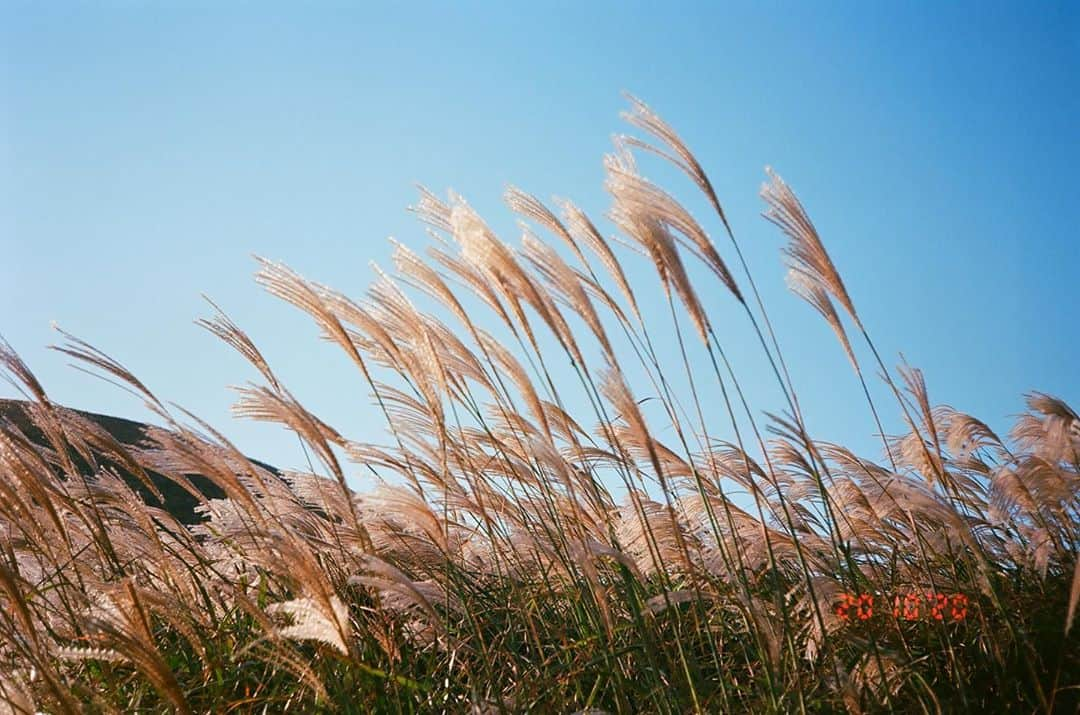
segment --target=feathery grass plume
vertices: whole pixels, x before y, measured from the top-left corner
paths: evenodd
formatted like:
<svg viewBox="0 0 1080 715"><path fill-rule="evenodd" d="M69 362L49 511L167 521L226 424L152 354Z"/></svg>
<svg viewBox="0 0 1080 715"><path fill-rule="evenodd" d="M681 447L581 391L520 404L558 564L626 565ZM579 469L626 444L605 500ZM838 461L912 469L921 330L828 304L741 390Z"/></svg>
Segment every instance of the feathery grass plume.
<svg viewBox="0 0 1080 715"><path fill-rule="evenodd" d="M633 165L624 160L610 160L606 162L607 176L606 187L622 210L631 215L646 215L658 224L672 230L677 240L692 253L705 263L740 303L744 302L741 292L709 237L701 226L679 202L660 188L640 176L634 169Z"/></svg>
<svg viewBox="0 0 1080 715"><path fill-rule="evenodd" d="M560 317L553 314L554 306L518 263L512 249L497 238L473 209L463 202L459 202L452 209L453 236L460 246L462 259L473 266L492 283L494 287L510 306L518 323L524 330L535 350L540 351L538 341L522 308L522 302L533 307L564 346L571 350L580 364L584 363L572 339L569 345L565 342L570 335Z"/></svg>
<svg viewBox="0 0 1080 715"><path fill-rule="evenodd" d="M457 611L459 607L434 583L423 583L412 580L399 569L374 555L368 555L364 561L364 568L370 575L354 576L353 582L379 590L383 598L392 598L391 594L405 601L395 601L399 604L406 603L417 608L427 616L430 624L443 631L443 620L436 611L433 603L445 602Z"/></svg>
<svg viewBox="0 0 1080 715"><path fill-rule="evenodd" d="M815 284L840 304L861 329L862 325L844 284L817 232L801 203L781 177L769 168L765 168L770 180L762 185L760 194L770 208L763 215L789 237L789 244L782 250L788 261L789 269L798 274L798 282L808 281Z"/></svg>
<svg viewBox="0 0 1080 715"><path fill-rule="evenodd" d="M147 401L147 406L156 412L160 413L164 412L164 407L148 388L141 382L126 368L118 362L88 343L66 332L54 325L54 329L63 336L66 341L64 345L50 347L56 351L70 356L113 375L120 380L123 385L127 385L136 389L139 395ZM47 403L45 399L38 402Z"/></svg>
<svg viewBox="0 0 1080 715"><path fill-rule="evenodd" d="M554 294L570 309L582 317L602 347L609 362L614 362L614 356L611 344L593 305L585 291L579 278L569 266L548 246L539 240L526 234L523 240L525 255L530 264L542 275Z"/></svg>
<svg viewBox="0 0 1080 715"><path fill-rule="evenodd" d="M506 203L513 211L526 218L531 219L548 230L562 240L571 250L577 259L583 264L587 264L587 260L578 245L574 237L564 224L540 201L535 197L515 187L509 187L504 194L504 199Z"/></svg>
<svg viewBox="0 0 1080 715"><path fill-rule="evenodd" d="M278 628L278 632L282 637L298 640L312 640L321 642L345 655L349 654L346 638L349 620L346 606L334 595L330 601L331 608L325 612L317 600L305 597L272 604L265 611L272 616L283 615L290 618L291 624Z"/></svg>
<svg viewBox="0 0 1080 715"><path fill-rule="evenodd" d="M468 331L474 340L480 342L478 330L459 299L439 274L406 246L395 242L394 262L398 270L405 276L405 280L412 286L421 290L450 309L455 316ZM481 366L479 361L449 330L445 330L443 344L450 343L456 348L455 353L462 358L460 365L470 367L467 374L494 394L495 386L490 378ZM462 370L461 366L459 369L449 371L450 376Z"/></svg>
<svg viewBox="0 0 1080 715"><path fill-rule="evenodd" d="M192 713L191 708L175 675L160 651L152 630L151 615L137 589L129 579L114 590L101 593L88 619L88 628L93 638L107 649L115 651L128 660L168 699L178 713Z"/></svg>
<svg viewBox="0 0 1080 715"><path fill-rule="evenodd" d="M608 243L585 213L569 201L565 201L562 205L563 216L571 233L588 246L599 259L604 268L614 281L638 322L642 320L635 295L622 266L615 256Z"/></svg>
<svg viewBox="0 0 1080 715"><path fill-rule="evenodd" d="M450 235L453 230L450 206L444 202L428 189L422 186L416 187L420 193L420 201L415 205L410 207L410 210L417 214L420 220L433 228Z"/></svg>
<svg viewBox="0 0 1080 715"><path fill-rule="evenodd" d="M801 267L791 266L787 276L787 283L792 292L812 306L827 322L833 330L840 342L847 357L854 368L858 369L857 362L845 329L827 292L818 280Z"/></svg>
<svg viewBox="0 0 1080 715"><path fill-rule="evenodd" d="M792 291L811 305L827 321L839 340L858 378L889 462L896 468L896 462L870 390L833 302L837 300L849 315L863 336L881 369L882 375L899 402L906 418L910 421L910 416L901 394L857 314L843 282L808 215L799 200L785 182L768 167L765 168L771 182L763 183L760 192L768 207L762 216L780 228L790 241L782 250L788 269L787 282ZM788 383L789 398L796 422L802 432L806 432L801 416L796 395L776 338L758 296L759 305L777 353L777 357Z"/></svg>
<svg viewBox="0 0 1080 715"><path fill-rule="evenodd" d="M202 296L216 312L212 318L202 318L197 320L196 324L204 328L234 349L257 369L275 390L279 390L281 386L266 360L247 334L226 315L210 298Z"/></svg>
<svg viewBox="0 0 1080 715"><path fill-rule="evenodd" d="M609 216L622 232L633 239L645 250L652 261L667 294L674 289L687 311L701 340L706 343L710 329L707 314L689 278L684 264L677 249L675 239L667 229L650 215L627 211L625 206L616 203Z"/></svg>
<svg viewBox="0 0 1080 715"><path fill-rule="evenodd" d="M1018 419L1011 433L1012 438L1023 448L1034 452L1051 462L1066 462L1075 466L1080 464L1080 418L1072 408L1062 400L1044 393L1032 392L1026 396L1028 411Z"/></svg>
<svg viewBox="0 0 1080 715"><path fill-rule="evenodd" d="M669 152L632 137L619 137L625 143L653 152L669 160L695 182L710 200L729 233L731 232L726 216L704 170L696 158L674 130L642 101L632 95L625 94L631 105L631 110L622 113L622 118L629 123L651 134L668 147Z"/></svg>

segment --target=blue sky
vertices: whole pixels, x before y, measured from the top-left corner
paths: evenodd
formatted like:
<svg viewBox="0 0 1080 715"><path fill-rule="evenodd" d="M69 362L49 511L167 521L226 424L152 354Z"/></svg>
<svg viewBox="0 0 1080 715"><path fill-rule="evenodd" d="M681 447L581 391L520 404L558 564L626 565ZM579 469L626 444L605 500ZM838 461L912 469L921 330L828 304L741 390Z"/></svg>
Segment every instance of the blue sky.
<svg viewBox="0 0 1080 715"><path fill-rule="evenodd" d="M301 315L262 292L252 280L254 253L285 261L307 276L359 296L372 278L369 261L390 264L389 235L421 247L424 232L404 208L414 200L413 183L460 192L501 230L515 226L498 199L510 182L543 197L568 196L598 217L607 209L600 158L621 126L622 89L644 98L681 132L711 175L771 311L814 434L874 453L873 429L857 386L829 329L783 288L779 233L759 217L763 166L773 165L802 197L883 354L894 364L899 353L926 372L931 396L1006 429L1026 390L1040 389L1080 404L1077 338L1080 202L1074 176L1080 152L1080 7L1075 3L915 3L741 4L533 3L372 6L153 3L2 4L0 18L0 332L27 360L56 400L75 407L139 418L146 415L130 396L68 367L63 356L49 351L51 321L101 347L135 371L152 389L216 424L252 454L288 467L302 464L295 442L275 428L232 421L228 385L255 379L254 371L191 321L207 312L199 296L208 293L251 333L298 397L351 437L382 439L382 427L361 380ZM749 332L732 314L732 323L718 326L757 410L781 408ZM675 190L706 217L688 185ZM723 319L725 295L705 296ZM725 256L734 260L716 225L709 225ZM886 407L887 427L899 429L894 409Z"/></svg>

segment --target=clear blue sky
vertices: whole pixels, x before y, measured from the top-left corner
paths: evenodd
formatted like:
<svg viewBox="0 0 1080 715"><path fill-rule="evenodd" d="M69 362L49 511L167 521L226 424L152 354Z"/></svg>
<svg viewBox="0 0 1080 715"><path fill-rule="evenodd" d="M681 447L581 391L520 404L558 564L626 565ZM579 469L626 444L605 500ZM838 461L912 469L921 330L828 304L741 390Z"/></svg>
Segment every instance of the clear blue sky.
<svg viewBox="0 0 1080 715"><path fill-rule="evenodd" d="M307 276L360 296L372 276L369 260L389 264L388 235L421 246L423 233L407 211L415 182L462 193L500 228L514 226L498 199L509 182L543 196L569 196L598 216L607 208L600 165L627 89L642 97L678 128L710 172L773 314L814 433L875 452L872 429L857 386L828 328L784 289L777 231L762 220L757 190L767 163L782 173L807 205L884 355L905 357L926 371L932 399L972 412L1002 430L1022 407L1021 392L1039 388L1080 404L1077 331L1080 312L1080 202L1075 180L1080 148L1080 4L1065 3L957 3L685 4L661 11L652 3L408 3L398 7L270 6L264 3L52 3L45 7L7 2L0 12L0 331L28 361L57 401L95 411L144 418L137 400L66 366L64 356L47 351L53 320L119 358L157 392L217 424L252 454L289 467L301 465L295 442L274 428L231 421L227 386L255 378L240 359L191 322L207 312L198 295L208 293L250 332L297 395L351 437L383 437L361 381L304 317L259 290L252 280L252 252L286 261ZM719 325L758 409L780 408L744 325Z"/></svg>

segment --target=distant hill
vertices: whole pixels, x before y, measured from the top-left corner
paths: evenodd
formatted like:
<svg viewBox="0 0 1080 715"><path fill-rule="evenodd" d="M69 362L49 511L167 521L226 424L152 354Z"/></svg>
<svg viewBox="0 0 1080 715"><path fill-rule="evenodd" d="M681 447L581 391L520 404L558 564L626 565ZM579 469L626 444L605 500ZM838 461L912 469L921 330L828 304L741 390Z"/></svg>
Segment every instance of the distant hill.
<svg viewBox="0 0 1080 715"><path fill-rule="evenodd" d="M195 509L199 502L194 496L166 477L156 472L148 472L151 479L164 498L164 504L159 504L157 498L125 468L111 459L99 454L95 456L103 463L115 468L146 502L163 508L184 524L196 523L201 520ZM117 442L126 447L136 447L145 441L148 424L111 416L73 410L106 430ZM27 403L19 400L0 399L0 422L6 420L19 428L29 439L42 446L48 445L44 434L33 424L27 411ZM225 494L212 481L199 474L187 474L192 484L208 498L222 498ZM91 468L79 455L72 453L72 459L79 468L89 473ZM275 468L260 462L254 462L272 473L280 474Z"/></svg>

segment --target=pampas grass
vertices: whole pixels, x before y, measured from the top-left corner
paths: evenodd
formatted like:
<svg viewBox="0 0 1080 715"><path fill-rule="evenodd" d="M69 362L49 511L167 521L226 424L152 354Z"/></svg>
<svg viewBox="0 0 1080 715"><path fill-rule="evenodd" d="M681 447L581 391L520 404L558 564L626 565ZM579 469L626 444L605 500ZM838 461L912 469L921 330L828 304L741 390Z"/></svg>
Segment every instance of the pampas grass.
<svg viewBox="0 0 1080 715"><path fill-rule="evenodd" d="M762 192L766 217L783 232L790 287L825 319L862 384L883 449L881 460L814 437L734 232L703 168L673 128L633 97L625 119L645 137L621 136L606 166L613 237L569 200L549 205L520 189L507 190L505 203L523 222L519 247L505 241L460 197L422 192L415 211L433 239L425 254L397 244L392 275L380 269L366 296L348 297L263 259L256 278L270 293L310 315L330 343L344 352L387 421L389 444L357 441L317 417L291 393L251 338L219 308L200 323L251 362L264 382L237 388L236 415L286 426L313 460L309 473L277 473L245 457L216 430L160 400L126 368L73 335L58 349L138 395L161 418L138 445L122 445L86 417L55 404L9 345L0 345L4 372L24 392L30 428L0 420L0 712L75 711L619 712L968 711L1011 705L1026 711L1064 711L1078 706L1080 649L1073 623L1080 594L1080 418L1064 400L1033 392L1007 440L974 417L933 401L921 371L883 362L808 212L785 181L770 171ZM783 405L749 405L709 307L717 300L734 301L751 324L783 395ZM732 246L722 252L684 202L643 177L638 161L672 162L703 194ZM886 436L845 321L863 336L907 430ZM197 499L198 523L185 526L170 514L152 473ZM874 599L874 618L844 619L848 593ZM935 615L917 623L902 617L899 604L912 593ZM627 266L643 256L657 272L659 296ZM347 484L357 468L375 476L377 488L357 494ZM662 340L678 345L681 362L662 363L655 347ZM952 593L967 597L965 618L944 616ZM670 322L640 308L651 296L670 310ZM731 249L745 275L737 280L721 254ZM700 344L683 340L687 320ZM195 487L198 474L218 491Z"/></svg>

